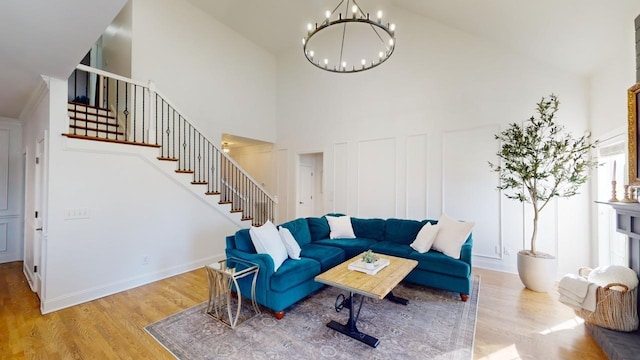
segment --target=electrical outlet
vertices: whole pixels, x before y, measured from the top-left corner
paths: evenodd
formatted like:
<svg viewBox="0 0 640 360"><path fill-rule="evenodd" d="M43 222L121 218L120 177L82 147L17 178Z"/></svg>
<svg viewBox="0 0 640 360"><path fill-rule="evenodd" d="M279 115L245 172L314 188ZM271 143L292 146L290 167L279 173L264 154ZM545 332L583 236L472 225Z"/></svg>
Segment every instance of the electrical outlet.
<svg viewBox="0 0 640 360"><path fill-rule="evenodd" d="M511 253L510 248L506 246L505 246L503 250L503 254L509 256Z"/></svg>
<svg viewBox="0 0 640 360"><path fill-rule="evenodd" d="M67 220L85 219L89 219L90 217L90 210L87 208L68 208L64 210L64 219Z"/></svg>
<svg viewBox="0 0 640 360"><path fill-rule="evenodd" d="M142 265L147 265L149 264L149 260L150 260L148 255L144 255L142 258Z"/></svg>

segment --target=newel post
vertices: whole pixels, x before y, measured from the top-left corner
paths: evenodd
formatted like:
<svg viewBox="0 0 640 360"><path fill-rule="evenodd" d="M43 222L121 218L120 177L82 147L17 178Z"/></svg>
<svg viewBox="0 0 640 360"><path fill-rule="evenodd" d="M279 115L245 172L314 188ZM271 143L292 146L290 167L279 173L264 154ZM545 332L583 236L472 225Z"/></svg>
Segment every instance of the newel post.
<svg viewBox="0 0 640 360"><path fill-rule="evenodd" d="M148 99L147 103L149 104L148 114L149 114L147 126L148 132L147 136L149 144L158 144L157 133L157 115L156 113L157 107L156 84L151 80L149 80L148 85Z"/></svg>

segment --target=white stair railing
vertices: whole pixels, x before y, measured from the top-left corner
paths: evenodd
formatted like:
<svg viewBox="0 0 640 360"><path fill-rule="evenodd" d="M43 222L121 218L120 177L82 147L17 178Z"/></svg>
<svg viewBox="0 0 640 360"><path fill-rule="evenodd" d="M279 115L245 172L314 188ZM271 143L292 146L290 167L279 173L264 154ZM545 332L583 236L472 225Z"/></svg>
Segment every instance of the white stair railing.
<svg viewBox="0 0 640 360"><path fill-rule="evenodd" d="M72 104L93 104L97 107L114 110L126 136L123 142L158 146L161 152L159 159L177 161L177 172L193 174L193 185L206 185L206 195L220 195L220 204L231 204L231 211L243 213L242 219L251 220L253 224L259 225L269 220L274 221L277 202L265 189L182 115L179 110L155 89L155 85L151 82L147 84L83 65L79 65L69 79L69 99ZM72 128L67 136L90 138L96 140L116 141L120 140L107 133L88 136L88 132ZM93 83L92 78L96 78L95 83L100 84L98 91L90 91L89 86Z"/></svg>

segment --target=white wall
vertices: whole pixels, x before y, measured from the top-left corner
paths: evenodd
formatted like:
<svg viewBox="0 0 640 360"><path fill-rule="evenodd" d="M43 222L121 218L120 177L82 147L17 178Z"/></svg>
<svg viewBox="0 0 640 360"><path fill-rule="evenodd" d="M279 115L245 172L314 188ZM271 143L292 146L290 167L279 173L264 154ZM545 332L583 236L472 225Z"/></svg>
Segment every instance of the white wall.
<svg viewBox="0 0 640 360"><path fill-rule="evenodd" d="M68 130L68 118L66 112L66 81L51 79L47 101L50 122L47 221L45 226L42 267L44 279L40 308L45 313L107 295L200 267L224 256L225 236L234 233L239 227L219 210L188 189L188 174L183 186L176 179L173 169L165 169L176 164L164 164L155 159L159 150L140 147L73 140L60 135ZM89 216L85 219L68 219L66 214L73 209L87 209ZM31 124L25 132L26 140L39 133L38 124ZM34 121L38 122L39 117L34 115ZM143 264L145 256L149 263Z"/></svg>
<svg viewBox="0 0 640 360"><path fill-rule="evenodd" d="M48 86L49 78L43 77L40 82L20 120L23 126L22 139L23 151L26 155L25 166L25 178L24 185L25 189L24 202L25 211L24 224L24 260L23 269L32 290L38 291L40 281L44 268L40 265L41 243L34 229L41 225L35 223L36 199L36 167L37 145L39 141L45 141L49 128L49 91ZM34 266L38 266L40 270L37 274L34 270ZM46 158L42 159L44 168ZM43 208L39 208L40 212L42 213Z"/></svg>
<svg viewBox="0 0 640 360"><path fill-rule="evenodd" d="M269 144L258 145L238 147L234 147L232 151L227 154L260 185L270 194L275 194L274 170L275 162L273 150L273 145Z"/></svg>
<svg viewBox="0 0 640 360"><path fill-rule="evenodd" d="M126 77L131 77L131 73L132 27L132 2L128 1L114 20L107 28L102 36L102 62L104 70L113 73Z"/></svg>
<svg viewBox="0 0 640 360"><path fill-rule="evenodd" d="M378 68L359 74L335 74L321 71L308 64L299 48L292 49L278 57L277 110L279 151L287 153L288 169L293 168L294 154L321 151L325 153L325 211L341 211L357 216L436 218L444 211L455 217L479 222L474 232L477 266L515 272L516 254L530 234L522 231L523 223L530 223L530 215L523 215L522 206L496 193L497 176L489 172L488 162L498 148L492 134L512 122L521 122L533 115L536 103L543 96L556 93L562 103L558 114L560 122L580 135L588 127L588 82L584 79L536 62L476 37L422 17L396 9L393 22L403 25L397 29L397 47L391 59ZM542 216L539 249L559 256L561 275L589 263L589 210L589 198L583 196L553 204ZM295 197L289 194L289 207Z"/></svg>
<svg viewBox="0 0 640 360"><path fill-rule="evenodd" d="M184 0L133 0L132 57L132 78L143 81L153 80L161 92L180 109L186 112L184 116L211 140L220 138L223 132L270 142L275 142L275 57L263 49L247 40Z"/></svg>
<svg viewBox="0 0 640 360"><path fill-rule="evenodd" d="M621 47L610 60L594 72L590 78L589 108L590 114L590 127L594 138L603 141L619 136L626 141L628 128L627 91L635 82L636 77L635 48L635 36L633 26L633 13L630 14L624 41L625 46ZM598 221L592 221L592 231L594 235L592 239L592 264L601 265L599 262L598 249L609 246L608 239L599 239L595 234L599 234ZM593 181L591 190L595 198L599 192L595 187L598 181ZM628 179L628 167L626 163L622 168L623 178ZM618 198L622 195L622 184L618 184ZM595 220L599 212L593 208L591 214ZM597 173L594 171L594 180L597 180ZM604 179L605 185L608 179ZM606 199L596 199L605 201Z"/></svg>
<svg viewBox="0 0 640 360"><path fill-rule="evenodd" d="M0 263L23 260L23 175L22 128L21 123L14 119L0 117Z"/></svg>

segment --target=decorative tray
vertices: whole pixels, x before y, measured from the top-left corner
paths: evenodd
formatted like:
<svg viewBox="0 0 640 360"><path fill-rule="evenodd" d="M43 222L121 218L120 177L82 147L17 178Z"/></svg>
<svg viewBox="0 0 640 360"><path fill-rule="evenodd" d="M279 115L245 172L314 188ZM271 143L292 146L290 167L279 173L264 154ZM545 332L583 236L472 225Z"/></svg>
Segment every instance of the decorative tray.
<svg viewBox="0 0 640 360"><path fill-rule="evenodd" d="M360 259L349 264L348 267L349 270L353 270L365 273L370 275L374 275L384 268L390 264L390 262L388 259L380 258L374 263L373 268L369 267L364 263L362 259Z"/></svg>

